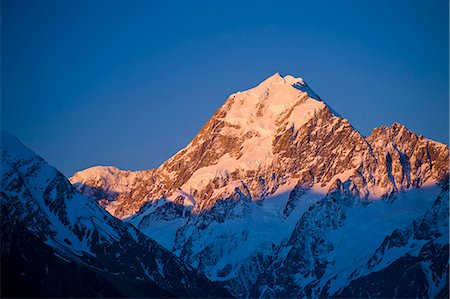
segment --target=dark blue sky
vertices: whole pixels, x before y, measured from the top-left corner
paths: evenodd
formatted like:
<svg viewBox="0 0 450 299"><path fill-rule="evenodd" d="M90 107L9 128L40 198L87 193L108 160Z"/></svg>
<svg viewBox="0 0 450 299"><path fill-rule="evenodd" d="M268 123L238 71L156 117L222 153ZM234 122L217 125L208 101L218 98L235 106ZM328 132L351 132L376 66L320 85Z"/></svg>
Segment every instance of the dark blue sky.
<svg viewBox="0 0 450 299"><path fill-rule="evenodd" d="M155 167L186 145L231 93L250 88L275 72L303 77L327 104L351 122L362 134L369 135L373 127L398 121L420 134L448 144L448 67L449 35L448 0L406 1L249 1L242 3L235 1L182 2L170 1L82 1L1 0L1 126L17 136L27 145L69 176L75 171L94 165L113 165L126 169L143 169Z"/></svg>

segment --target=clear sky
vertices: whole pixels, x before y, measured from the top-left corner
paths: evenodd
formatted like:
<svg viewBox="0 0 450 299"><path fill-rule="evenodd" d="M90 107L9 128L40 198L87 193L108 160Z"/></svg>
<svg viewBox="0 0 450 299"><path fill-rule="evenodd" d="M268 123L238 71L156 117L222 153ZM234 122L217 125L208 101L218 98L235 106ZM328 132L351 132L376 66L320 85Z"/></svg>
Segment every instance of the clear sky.
<svg viewBox="0 0 450 299"><path fill-rule="evenodd" d="M96 165L113 165L125 169L144 169L156 167L187 144L231 93L253 87L275 72L302 77L333 109L346 118L364 135L369 135L373 127L398 121L420 134L448 144L449 115L449 19L448 0L400 1L243 1L113 1L1 0L1 127L12 133L68 176L81 169Z"/></svg>

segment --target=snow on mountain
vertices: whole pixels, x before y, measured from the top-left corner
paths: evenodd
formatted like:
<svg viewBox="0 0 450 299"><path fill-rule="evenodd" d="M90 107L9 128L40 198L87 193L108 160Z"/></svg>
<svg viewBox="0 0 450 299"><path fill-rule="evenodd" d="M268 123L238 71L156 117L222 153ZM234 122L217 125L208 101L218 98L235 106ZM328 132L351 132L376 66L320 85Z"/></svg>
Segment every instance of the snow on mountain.
<svg viewBox="0 0 450 299"><path fill-rule="evenodd" d="M153 171L126 171L110 166L97 166L75 174L71 179L78 191L89 197L99 199L99 203L111 213L115 212L110 203L115 201L119 197L130 197L130 194L139 187L143 185L142 178L145 177L151 177Z"/></svg>
<svg viewBox="0 0 450 299"><path fill-rule="evenodd" d="M99 296L102 291L107 296L155 297L166 296L228 296L227 292L194 271L171 253L133 227L113 217L91 199L78 193L64 176L40 157L27 148L11 135L1 131L1 180L0 199L1 211L2 266L7 264L8 276L17 277L11 280L14 286L9 285L3 289L21 291L18 282L31 286L26 295L59 297L66 296ZM80 282L76 280L70 280L70 273L80 281L90 277L94 282ZM30 262L30 258L38 258L37 262Z"/></svg>
<svg viewBox="0 0 450 299"><path fill-rule="evenodd" d="M277 161L271 145L281 126L287 129L301 126L321 110L330 111L322 101L309 97L305 90L310 90L302 79L290 76L282 77L277 73L252 89L231 95L222 108L219 109L189 145L155 171L141 172L134 173L137 177L126 183L122 182L110 181L110 168L101 168L95 167L75 174L70 180L81 188L98 187L103 190L111 187L112 193L119 187L117 200L112 202L112 213L121 218L134 214L146 202L163 197L172 201L181 196L186 205L193 204L192 199L204 205L211 196L211 181L234 179L230 176L238 177L241 173L249 171L262 171ZM235 187L239 185L239 180L234 180L236 184L224 184L223 189L215 188L215 193L233 193ZM138 202L120 194L132 192L140 192L136 197L143 198ZM125 172L116 175L129 178L132 172ZM143 181L145 185L142 189L138 185ZM290 83L302 86L300 90ZM103 171L105 175L96 176ZM97 177L104 182L97 182ZM149 178L153 183L149 186ZM124 186L129 188L124 191Z"/></svg>
<svg viewBox="0 0 450 299"><path fill-rule="evenodd" d="M435 297L444 287L448 288L448 259L442 260L441 255L448 255L448 190L446 186L436 186L417 189L397 194L395 201L375 201L362 205L355 205L354 198L345 186L340 185L302 216L288 242L278 248L270 265L258 278L258 282L254 284L251 296L262 297L316 297L323 296L364 297L369 295L377 297L396 297L395 292L411 297ZM387 284L378 284L375 288L373 278L367 278L378 272L389 272L389 268L401 258L418 256L426 248L430 246L440 252L436 256L433 252L423 259L406 261L404 268L413 268L420 265L420 269L412 270L407 280L396 270ZM432 276L433 280L412 279L426 274ZM423 260L431 262L429 265L421 264Z"/></svg>
<svg viewBox="0 0 450 299"><path fill-rule="evenodd" d="M211 279L223 282L236 296L259 295L295 297L300 288L307 286L311 292L323 292L324 297L338 292L338 281L349 284L351 279L339 280L346 273L368 258L395 229L407 225L430 209L448 177L448 146L417 135L398 123L374 129L370 136L364 137L345 119L324 103L303 79L276 73L254 88L231 95L187 146L156 169L134 172L101 167L97 167L78 172L70 180L78 190L100 202L115 216L133 224L141 231L150 236ZM289 269L278 284L277 278L267 274L266 268L275 273ZM350 240L365 240L365 246L359 250ZM285 264L285 255L301 262ZM337 275L339 279L323 280L324 275ZM325 289L318 281L329 284Z"/></svg>

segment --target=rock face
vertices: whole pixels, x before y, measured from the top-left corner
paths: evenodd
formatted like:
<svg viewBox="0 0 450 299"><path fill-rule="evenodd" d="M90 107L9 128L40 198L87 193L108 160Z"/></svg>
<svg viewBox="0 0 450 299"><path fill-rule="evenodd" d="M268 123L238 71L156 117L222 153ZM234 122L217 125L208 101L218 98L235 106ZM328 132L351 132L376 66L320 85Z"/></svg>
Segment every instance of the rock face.
<svg viewBox="0 0 450 299"><path fill-rule="evenodd" d="M411 194L401 194L393 203L379 202L372 203L365 207L356 208L345 187L337 188L303 214L288 242L278 248L269 267L260 275L251 292L251 297L327 297L357 298L370 296L385 298L439 297L440 292L448 290L448 255L449 251L448 224L448 185L435 188L441 191L433 198L429 189L422 194L416 190ZM405 219L389 219L386 213L380 213L379 208L387 209ZM424 210L423 215L410 220L405 213L397 212L408 209L410 214ZM428 210L420 207L427 200L432 205ZM369 234L372 239L364 238L364 234ZM383 226L381 220L386 222Z"/></svg>
<svg viewBox="0 0 450 299"><path fill-rule="evenodd" d="M59 297L103 297L194 297L229 296L229 293L186 265L178 258L132 226L113 217L91 199L78 193L64 176L23 145L14 136L1 132L1 187L0 191L1 223L2 296Z"/></svg>
<svg viewBox="0 0 450 299"><path fill-rule="evenodd" d="M70 180L79 191L101 203L114 216L125 219L211 279L223 282L235 296L278 296L282 297L349 294L363 283L363 274L376 273L367 269L349 278L345 275L361 268L361 263L371 257L386 237L408 225L432 208L437 196L448 200L448 191L442 191L442 185L448 178L449 146L416 135L399 123L377 128L366 138L321 100L302 79L275 74L254 88L231 95L187 146L156 169L136 172L124 171L111 167L95 167L76 173ZM429 280L424 280L428 294L436 294ZM361 283L349 290L343 290L355 279L360 279ZM364 249L351 241L355 239L365 243ZM378 297L375 287L369 293Z"/></svg>

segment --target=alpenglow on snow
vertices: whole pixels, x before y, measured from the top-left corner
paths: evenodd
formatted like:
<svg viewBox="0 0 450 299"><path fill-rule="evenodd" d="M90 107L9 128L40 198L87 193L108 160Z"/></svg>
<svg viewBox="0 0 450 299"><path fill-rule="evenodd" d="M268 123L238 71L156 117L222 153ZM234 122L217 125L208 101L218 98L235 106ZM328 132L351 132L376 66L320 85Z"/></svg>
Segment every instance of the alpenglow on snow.
<svg viewBox="0 0 450 299"><path fill-rule="evenodd" d="M443 295L448 287L448 259L441 258L448 255L448 146L416 134L399 123L375 128L369 136L362 136L351 124L332 109L301 79L276 73L254 88L232 94L214 114L190 143L156 169L132 171L100 166L77 172L70 180L80 192L96 200L111 214L131 224L212 280L222 283L234 295L240 297L315 297L319 296L346 297L372 296L377 297L433 297ZM388 274L392 273L407 273L402 277Z"/></svg>

